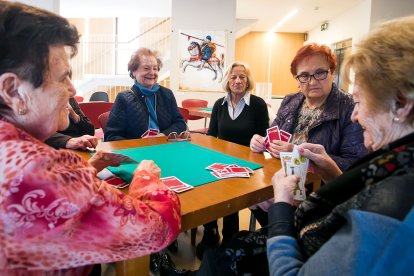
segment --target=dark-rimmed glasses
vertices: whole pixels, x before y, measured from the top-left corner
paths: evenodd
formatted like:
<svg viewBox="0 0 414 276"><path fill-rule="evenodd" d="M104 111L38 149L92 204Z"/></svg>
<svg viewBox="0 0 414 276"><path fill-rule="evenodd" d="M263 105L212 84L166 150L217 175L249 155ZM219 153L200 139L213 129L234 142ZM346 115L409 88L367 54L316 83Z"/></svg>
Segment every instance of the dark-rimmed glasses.
<svg viewBox="0 0 414 276"><path fill-rule="evenodd" d="M302 83L306 83L310 82L312 77L316 80L325 80L327 77L329 70L324 70L322 71L318 71L313 74L305 73L298 75L296 77L297 80Z"/></svg>
<svg viewBox="0 0 414 276"><path fill-rule="evenodd" d="M176 132L172 132L168 135L167 140L167 141L172 142L189 141L191 140L191 136L189 131L184 131L179 134Z"/></svg>

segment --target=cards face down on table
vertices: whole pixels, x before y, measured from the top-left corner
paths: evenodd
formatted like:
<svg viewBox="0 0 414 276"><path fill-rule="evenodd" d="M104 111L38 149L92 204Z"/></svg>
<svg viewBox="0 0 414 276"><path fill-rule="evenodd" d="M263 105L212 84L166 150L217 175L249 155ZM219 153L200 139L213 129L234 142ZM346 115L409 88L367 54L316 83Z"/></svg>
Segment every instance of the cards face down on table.
<svg viewBox="0 0 414 276"><path fill-rule="evenodd" d="M174 176L169 176L171 177L167 177L161 178L161 181L171 190L177 193L180 193L194 188L190 185L181 181L181 180Z"/></svg>
<svg viewBox="0 0 414 276"><path fill-rule="evenodd" d="M267 135L265 138L265 143L267 151L271 142L275 140L280 140L285 142L289 142L292 136L291 134L283 130L280 130L277 125L273 127L266 129Z"/></svg>
<svg viewBox="0 0 414 276"><path fill-rule="evenodd" d="M97 176L99 179L103 180L114 187L118 189L122 189L128 187L129 185L129 184L119 177L115 175L110 171L106 168L105 168L97 174Z"/></svg>
<svg viewBox="0 0 414 276"><path fill-rule="evenodd" d="M306 198L305 184L308 166L310 160L300 155L298 151L296 144L292 152L280 152L280 158L281 162L283 171L286 176L291 175L295 175L301 177L297 187L294 192L294 200L305 200Z"/></svg>
<svg viewBox="0 0 414 276"><path fill-rule="evenodd" d="M111 185L116 188L121 189L125 188L129 186L129 183L126 182L118 176L114 174L109 170L105 168L97 174L97 177ZM105 152L103 158L106 160L118 160L121 164L133 164L137 165L139 162L125 155L117 153L111 152Z"/></svg>
<svg viewBox="0 0 414 276"><path fill-rule="evenodd" d="M153 136L157 136L159 133L159 131L160 130L151 128L149 129L141 135L141 138L151 137Z"/></svg>
<svg viewBox="0 0 414 276"><path fill-rule="evenodd" d="M238 177L249 178L251 173L254 171L247 167L241 167L235 164L231 164L213 163L213 164L207 167L206 168L206 169L211 170L211 174L220 179L235 177Z"/></svg>

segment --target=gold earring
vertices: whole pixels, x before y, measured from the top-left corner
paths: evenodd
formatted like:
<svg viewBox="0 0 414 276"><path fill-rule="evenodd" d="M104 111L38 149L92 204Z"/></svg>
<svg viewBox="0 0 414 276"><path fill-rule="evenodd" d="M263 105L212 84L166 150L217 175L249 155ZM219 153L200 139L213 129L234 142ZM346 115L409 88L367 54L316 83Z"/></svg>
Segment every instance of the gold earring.
<svg viewBox="0 0 414 276"><path fill-rule="evenodd" d="M26 112L26 108L23 107L18 109L18 114L20 115L24 115Z"/></svg>

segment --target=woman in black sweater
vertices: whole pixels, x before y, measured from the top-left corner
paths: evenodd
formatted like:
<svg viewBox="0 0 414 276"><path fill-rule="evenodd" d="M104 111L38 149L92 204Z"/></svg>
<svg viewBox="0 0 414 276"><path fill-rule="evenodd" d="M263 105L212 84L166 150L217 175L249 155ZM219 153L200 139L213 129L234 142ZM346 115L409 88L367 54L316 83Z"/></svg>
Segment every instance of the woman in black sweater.
<svg viewBox="0 0 414 276"><path fill-rule="evenodd" d="M267 105L262 98L249 94L254 88L255 84L250 71L247 65L239 62L234 62L227 71L223 83L223 89L227 92L226 96L217 100L214 105L209 126L208 135L249 147L251 138L255 134L265 136L266 130L269 126L269 119ZM216 220L204 225L204 233L202 241L197 245L196 252L197 257L201 259L206 248L218 246L220 239L218 231L217 221ZM238 212L223 218L223 243L229 240L233 235L239 231L239 221Z"/></svg>

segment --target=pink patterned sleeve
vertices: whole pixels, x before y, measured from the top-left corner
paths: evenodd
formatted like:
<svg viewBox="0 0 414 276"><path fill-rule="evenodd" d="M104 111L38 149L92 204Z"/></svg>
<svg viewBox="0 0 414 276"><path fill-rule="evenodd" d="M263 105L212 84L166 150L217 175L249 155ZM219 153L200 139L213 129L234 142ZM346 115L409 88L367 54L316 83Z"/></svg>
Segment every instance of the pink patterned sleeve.
<svg viewBox="0 0 414 276"><path fill-rule="evenodd" d="M141 171L135 174L128 196L104 182L96 178L96 170L76 154L65 150L55 150L39 142L27 141L10 141L4 142L0 140L0 175L4 176L0 181L0 271L17 269L52 270L77 267L95 263L105 263L134 258L156 252L164 248L176 238L180 230L180 205L178 197L160 182L159 178L149 172Z"/></svg>

